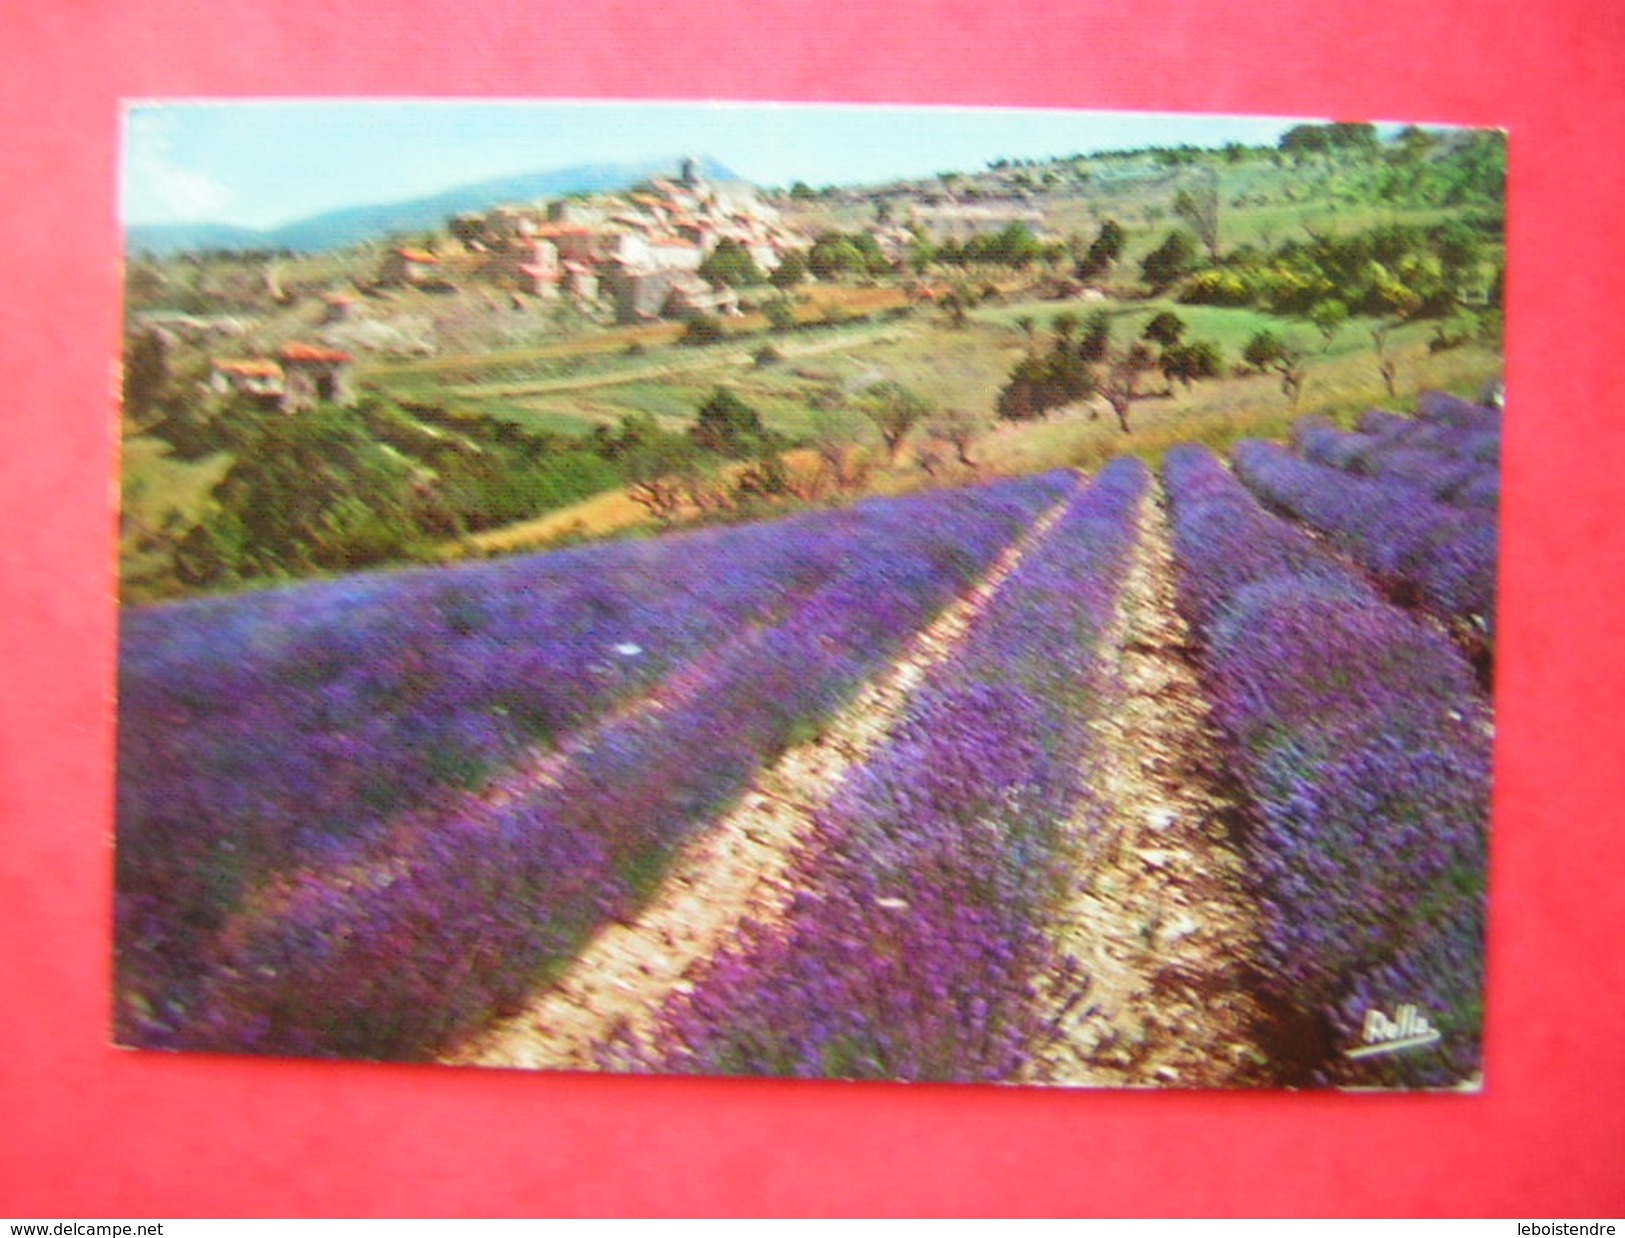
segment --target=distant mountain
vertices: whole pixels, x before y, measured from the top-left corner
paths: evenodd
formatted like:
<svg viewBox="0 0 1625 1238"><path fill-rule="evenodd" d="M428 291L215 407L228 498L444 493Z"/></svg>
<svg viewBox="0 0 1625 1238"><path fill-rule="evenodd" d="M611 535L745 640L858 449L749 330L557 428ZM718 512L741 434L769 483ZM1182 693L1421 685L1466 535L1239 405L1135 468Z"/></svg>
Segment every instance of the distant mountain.
<svg viewBox="0 0 1625 1238"><path fill-rule="evenodd" d="M482 210L505 203L524 202L582 192L621 191L655 175L676 176L680 160L675 158L641 163L602 163L510 176L458 187L427 197L397 202L341 208L270 229L259 230L209 222L130 226L125 232L128 253L164 256L191 249L218 248L245 249L288 249L301 252L315 252L342 248L397 233L443 228L451 215ZM706 179L722 182L739 180L732 171L712 158L697 159L699 171Z"/></svg>
<svg viewBox="0 0 1625 1238"><path fill-rule="evenodd" d="M143 253L164 256L187 250L216 249L252 249L270 245L269 233L232 225L203 222L192 223L133 225L126 230L127 251L132 255Z"/></svg>

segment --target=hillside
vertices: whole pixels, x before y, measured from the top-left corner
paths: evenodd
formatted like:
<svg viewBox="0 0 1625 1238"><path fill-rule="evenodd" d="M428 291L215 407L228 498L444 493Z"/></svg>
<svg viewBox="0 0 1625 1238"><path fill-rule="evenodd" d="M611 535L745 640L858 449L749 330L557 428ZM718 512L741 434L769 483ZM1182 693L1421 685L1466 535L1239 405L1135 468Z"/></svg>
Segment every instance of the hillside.
<svg viewBox="0 0 1625 1238"><path fill-rule="evenodd" d="M1398 408L1424 388L1477 396L1500 374L1505 142L1495 133L1405 131L1383 141L1370 126L1304 126L1287 131L1280 148L1173 149L991 165L923 180L770 192L719 180L726 168L595 165L307 222L366 230L409 206L428 223L392 247L371 243L288 257L257 251L132 260L127 273L125 598L146 601L380 564L432 560L608 531L593 501L616 503L615 530L725 520L1060 466L1090 467L1125 451L1154 463L1171 443L1277 433L1298 413L1349 419L1370 406ZM545 197L550 179L637 181L636 190ZM296 459L318 461L328 484L294 504ZM811 472L785 464L797 450L821 461ZM499 208L455 209L484 196ZM308 408L318 385L332 407Z"/></svg>

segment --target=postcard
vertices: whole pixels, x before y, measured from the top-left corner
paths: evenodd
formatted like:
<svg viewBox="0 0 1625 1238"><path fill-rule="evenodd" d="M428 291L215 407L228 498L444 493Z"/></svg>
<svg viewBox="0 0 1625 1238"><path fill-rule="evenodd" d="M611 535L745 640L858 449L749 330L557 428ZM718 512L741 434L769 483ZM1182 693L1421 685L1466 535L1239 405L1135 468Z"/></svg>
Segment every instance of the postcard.
<svg viewBox="0 0 1625 1238"><path fill-rule="evenodd" d="M1480 1086L1503 357L1505 134L1383 121L931 108L516 101L131 102L123 130L124 291L113 1038L127 1048L569 1070L1119 1088L1475 1089Z"/></svg>

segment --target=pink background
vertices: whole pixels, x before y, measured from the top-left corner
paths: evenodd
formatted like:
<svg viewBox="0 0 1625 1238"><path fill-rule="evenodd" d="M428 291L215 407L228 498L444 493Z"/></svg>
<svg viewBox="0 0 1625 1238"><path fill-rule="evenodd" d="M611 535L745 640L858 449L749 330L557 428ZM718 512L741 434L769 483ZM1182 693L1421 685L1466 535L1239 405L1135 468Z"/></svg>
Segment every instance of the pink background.
<svg viewBox="0 0 1625 1238"><path fill-rule="evenodd" d="M1624 686L1616 477L1625 437L1621 331L1625 14L1612 2L1540 4L1522 0L1326 0L1260 3L899 0L876 6L795 0L556 3L533 0L329 0L305 6L261 0L0 0L0 425L0 589L0 1216L775 1214L1615 1214L1625 1212L1625 837L1618 806L1625 766L1612 716ZM1510 337L1498 786L1495 816L1486 1091L1478 1097L1023 1092L1003 1089L655 1080L139 1055L106 1047L111 783L114 360L119 343L114 181L119 98L264 95L582 96L927 102L1227 112L1499 124L1512 130Z"/></svg>

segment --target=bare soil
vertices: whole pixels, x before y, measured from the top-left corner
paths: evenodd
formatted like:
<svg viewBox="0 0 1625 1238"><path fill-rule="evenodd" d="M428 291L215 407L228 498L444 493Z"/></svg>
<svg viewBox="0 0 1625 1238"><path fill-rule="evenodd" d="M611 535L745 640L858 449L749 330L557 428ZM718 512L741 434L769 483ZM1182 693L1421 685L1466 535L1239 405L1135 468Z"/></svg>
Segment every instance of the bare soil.
<svg viewBox="0 0 1625 1238"><path fill-rule="evenodd" d="M1146 500L1137 552L1109 648L1117 652L1108 672L1110 713L1093 722L1106 769L1093 788L1096 816L1076 820L1077 884L1056 919L1061 948L1076 959L1089 979L1085 992L1050 990L1045 995L1058 1032L1034 1062L1028 1082L1105 1087L1242 1087L1271 1083L1259 1034L1264 1016L1248 989L1258 927L1241 880L1242 864L1231 838L1237 803L1222 777L1218 739L1189 659L1189 631L1174 605L1175 579L1165 515L1156 496Z"/></svg>

